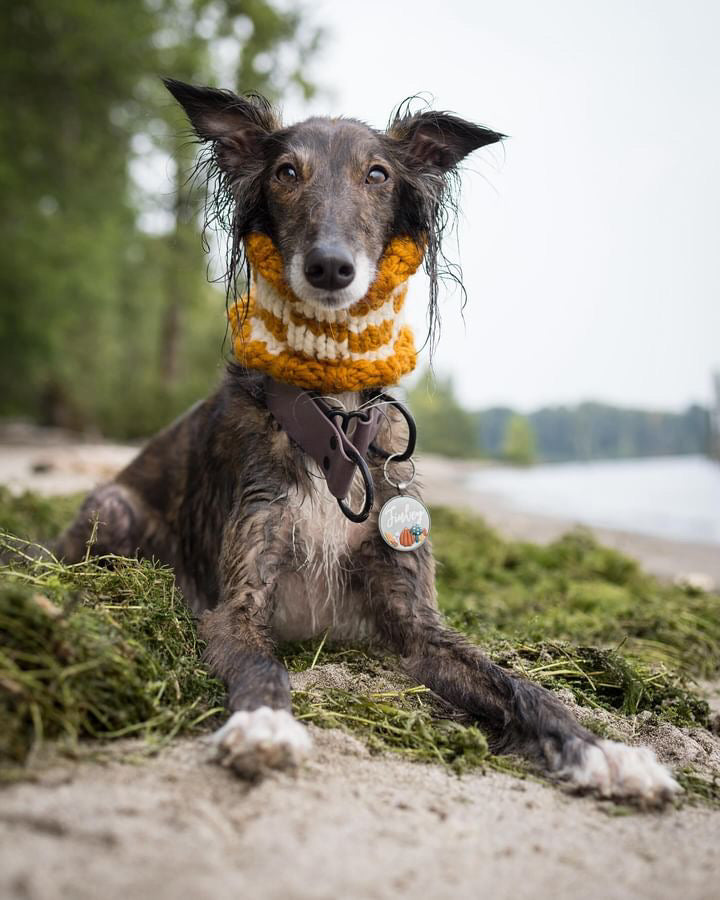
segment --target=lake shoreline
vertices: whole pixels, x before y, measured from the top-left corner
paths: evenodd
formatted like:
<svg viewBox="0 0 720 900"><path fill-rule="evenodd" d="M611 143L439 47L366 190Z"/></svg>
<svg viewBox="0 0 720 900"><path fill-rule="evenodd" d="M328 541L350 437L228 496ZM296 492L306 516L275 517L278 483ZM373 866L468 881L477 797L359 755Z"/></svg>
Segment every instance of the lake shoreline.
<svg viewBox="0 0 720 900"><path fill-rule="evenodd" d="M514 506L498 493L480 488L472 477L481 469L500 467L481 460L456 460L424 453L418 460L419 478L423 486L425 500L430 505L443 505L465 509L484 518L492 527L508 538L538 543L547 543L583 523L573 519L522 510ZM720 546L709 542L677 540L636 532L600 527L589 527L593 534L603 543L636 559L651 573L668 580L689 579L709 590L720 585Z"/></svg>
<svg viewBox="0 0 720 900"><path fill-rule="evenodd" d="M80 437L50 429L19 427L0 429L0 483L16 492L31 490L47 496L85 492L101 482L109 480L137 454L139 446L84 440ZM549 543L580 523L570 518L523 511L513 506L497 493L479 488L473 477L480 471L496 470L507 467L485 460L461 460L421 453L417 461L418 479L423 486L425 503L465 509L484 518L489 525L508 538L539 543ZM705 542L677 540L615 529L592 527L592 531L601 542L634 558L651 573L668 580L689 579L708 590L720 586L720 545Z"/></svg>

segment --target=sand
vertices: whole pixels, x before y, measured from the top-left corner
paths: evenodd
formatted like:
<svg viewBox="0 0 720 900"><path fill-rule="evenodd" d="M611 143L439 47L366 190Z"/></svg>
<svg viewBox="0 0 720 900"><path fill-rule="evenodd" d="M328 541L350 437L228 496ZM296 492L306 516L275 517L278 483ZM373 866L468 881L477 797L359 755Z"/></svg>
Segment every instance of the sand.
<svg viewBox="0 0 720 900"><path fill-rule="evenodd" d="M720 875L720 815L701 809L618 816L589 799L566 796L557 789L495 773L458 778L435 766L410 763L394 757L370 757L360 743L338 732L313 730L316 754L297 776L273 775L250 787L223 769L206 761L206 748L200 741L182 740L151 761L134 765L118 761L65 766L49 771L41 784L14 786L0 794L0 897L22 900L66 898L94 900L257 897L262 898L426 898L491 897L495 900L534 898L642 898L716 899Z"/></svg>
<svg viewBox="0 0 720 900"><path fill-rule="evenodd" d="M720 812L692 806L642 814L566 793L556 786L490 772L457 777L439 766L410 763L394 755L371 756L363 745L343 732L312 729L316 752L297 775L274 774L257 785L246 784L212 762L204 739L180 739L154 757L140 757L140 743L114 744L103 762L51 759L35 783L21 783L0 790L0 897L21 900L103 900L248 897L267 898L490 898L501 900L584 898L682 898L688 900L720 897ZM0 482L56 493L85 489L132 456L133 448L39 443L25 440L0 448ZM433 459L423 461L429 501L469 507L509 534L533 540L549 540L567 524L519 516L462 487L463 466ZM707 548L612 533L614 543L664 575L694 572L720 578L720 565ZM720 741L705 732L687 732L669 728L654 738L661 759L719 769ZM628 724L627 740L644 741L641 718Z"/></svg>

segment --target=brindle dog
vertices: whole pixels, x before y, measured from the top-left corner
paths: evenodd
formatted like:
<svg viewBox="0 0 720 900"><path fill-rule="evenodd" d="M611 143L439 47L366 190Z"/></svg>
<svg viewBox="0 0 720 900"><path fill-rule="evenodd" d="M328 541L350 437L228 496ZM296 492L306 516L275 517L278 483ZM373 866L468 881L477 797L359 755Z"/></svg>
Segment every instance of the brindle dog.
<svg viewBox="0 0 720 900"><path fill-rule="evenodd" d="M377 528L378 509L395 492L382 477L382 458L371 452L368 461L376 492L376 503L367 522L354 525L344 518L311 461L277 424L265 406L262 377L231 363L220 389L154 438L118 478L89 495L75 521L61 537L56 551L68 561L82 558L94 523L98 523L93 552L157 558L173 567L185 599L199 619L211 671L226 682L231 719L218 735L219 755L245 773L297 762L310 747L305 728L292 719L289 674L274 652L277 640L309 638L330 628L332 637L345 641L362 640L398 656L410 676L473 717L487 731L495 751L521 753L578 787L659 802L676 790L675 782L649 751L600 740L584 729L550 692L491 663L476 646L444 624L436 603L433 556L428 544L411 553L398 553L383 542ZM230 285L241 268L243 239L250 232L264 232L277 243L293 291L305 301L336 308L348 306L366 294L383 250L393 236L408 235L424 242L434 312L442 234L458 164L471 152L503 136L443 112L399 113L384 134L351 119L314 118L284 129L264 100L168 81L166 85L185 109L198 136L209 148L219 183L218 206L231 211ZM394 453L402 447L398 416L390 414L375 443ZM343 404L356 407L373 399L373 393L341 397Z"/></svg>

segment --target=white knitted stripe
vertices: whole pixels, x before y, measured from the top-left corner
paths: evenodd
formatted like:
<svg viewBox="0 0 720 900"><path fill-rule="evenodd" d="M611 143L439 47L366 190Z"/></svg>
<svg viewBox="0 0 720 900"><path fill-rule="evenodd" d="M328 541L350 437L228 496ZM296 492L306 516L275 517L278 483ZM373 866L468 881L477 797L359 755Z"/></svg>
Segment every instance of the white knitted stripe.
<svg viewBox="0 0 720 900"><path fill-rule="evenodd" d="M274 355L290 351L300 352L319 361L334 361L339 360L353 362L362 360L371 361L386 360L394 355L394 345L397 338L398 326L396 322L390 342L377 351L370 351L366 353L352 353L342 349L336 342L323 337L317 338L306 329L298 329L303 334L294 336L295 342L291 343L289 328L287 344L279 342L265 326L261 319L253 317L250 323L251 327L250 341L264 341L268 352ZM307 341L308 336L313 341Z"/></svg>
<svg viewBox="0 0 720 900"><path fill-rule="evenodd" d="M385 358L388 347L391 351L396 338L397 326L394 322L388 340L377 350L358 353L349 351L347 340L340 342L329 336L323 335L315 335L305 326L297 326L291 323L287 327L287 341L288 349L300 352L312 358L329 361L346 359L351 360ZM379 353L383 356L373 355Z"/></svg>
<svg viewBox="0 0 720 900"><path fill-rule="evenodd" d="M291 303L280 296L269 282L260 275L256 275L254 296L257 305L270 312L286 324L289 324L291 311L295 311L308 319L345 326L349 331L360 333L370 325L379 325L391 318L396 318L393 307L395 298L407 289L407 283L400 284L392 291L385 302L378 309L369 311L365 316L351 316L347 309L339 310L327 309L300 301Z"/></svg>
<svg viewBox="0 0 720 900"><path fill-rule="evenodd" d="M256 276L255 300L256 306L269 312L285 325L287 334L286 345L277 340L258 317L251 316L251 339L265 341L269 353L277 354L282 351L298 352L309 358L325 361L367 361L384 360L393 354L396 339L403 320L402 311L396 315L393 308L394 298L406 289L405 283L396 287L379 309L370 311L366 316L351 316L347 310L326 310L303 302L291 303L282 298L268 281L261 276ZM332 335L316 335L305 325L298 325L293 322L290 314L294 311L320 322L335 324L355 334L360 334L370 325L379 326L389 322L392 326L390 336L383 346L376 350L364 352L349 352L347 336L340 340Z"/></svg>

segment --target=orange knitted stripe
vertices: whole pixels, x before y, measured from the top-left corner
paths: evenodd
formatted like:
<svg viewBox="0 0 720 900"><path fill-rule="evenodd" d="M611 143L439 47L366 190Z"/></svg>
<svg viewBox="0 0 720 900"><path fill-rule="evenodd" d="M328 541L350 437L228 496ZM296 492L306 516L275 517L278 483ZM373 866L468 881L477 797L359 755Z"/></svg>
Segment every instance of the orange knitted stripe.
<svg viewBox="0 0 720 900"><path fill-rule="evenodd" d="M302 388L329 392L358 391L370 386L393 384L401 377L415 369L416 356L411 329L407 327L401 328L393 347L393 354L384 360L333 361L329 360L319 361L294 352L282 351L276 354L268 351L266 342L258 340L249 340L251 329L247 321L234 341L234 348L237 359L248 369L257 369L270 375L277 380L290 383Z"/></svg>
<svg viewBox="0 0 720 900"><path fill-rule="evenodd" d="M287 339L287 325L267 309L260 307L255 304L253 308L253 315L259 318L263 323L267 329L279 342L284 343Z"/></svg>
<svg viewBox="0 0 720 900"><path fill-rule="evenodd" d="M364 353L375 351L388 344L392 336L394 323L392 319L386 320L379 325L370 325L360 332L352 332L344 325L322 322L306 318L292 310L291 317L294 324L308 328L315 335L329 337L339 344L347 343L347 351L354 353ZM251 297L246 322L252 317L259 318L277 341L283 343L287 341L287 325L270 311L257 305ZM228 316L235 332L242 311L235 306L230 309ZM251 340L251 329L248 327L247 338ZM341 354L344 348L338 348Z"/></svg>
<svg viewBox="0 0 720 900"><path fill-rule="evenodd" d="M422 262L424 250L409 238L394 238L390 242L381 259L376 277L366 296L350 307L348 311L350 315L357 316L367 315L369 311L377 309L385 303L391 291L402 284L415 272ZM285 280L282 257L270 238L264 234L255 233L248 236L245 240L247 256L253 270L267 280L283 298L292 302L300 302Z"/></svg>
<svg viewBox="0 0 720 900"><path fill-rule="evenodd" d="M349 308L350 315L361 316L379 308L386 302L387 298L392 291L407 280L417 269L422 261L424 251L408 238L396 238L391 241L381 259L378 272L374 281L365 297ZM403 299L406 289L403 293Z"/></svg>
<svg viewBox="0 0 720 900"><path fill-rule="evenodd" d="M290 317L295 325L307 328L312 334L329 338L338 344L346 344L349 351L355 353L364 353L374 351L388 344L392 336L394 323L391 318L378 325L369 325L360 332L350 331L347 326L335 323L319 322L292 311ZM262 320L268 330L279 341L283 342L287 340L287 325L280 319L268 310L255 306L254 314Z"/></svg>
<svg viewBox="0 0 720 900"><path fill-rule="evenodd" d="M264 234L252 233L245 238L246 255L254 272L261 275L270 283L283 298L293 302L298 300L286 282L284 276L284 265L282 257L270 238Z"/></svg>

